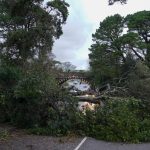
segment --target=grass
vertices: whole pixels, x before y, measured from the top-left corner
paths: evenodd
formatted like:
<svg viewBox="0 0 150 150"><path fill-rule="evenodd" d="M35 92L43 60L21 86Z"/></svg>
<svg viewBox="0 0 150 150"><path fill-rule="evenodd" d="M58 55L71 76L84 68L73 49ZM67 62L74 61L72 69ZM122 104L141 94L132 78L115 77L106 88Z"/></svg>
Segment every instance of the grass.
<svg viewBox="0 0 150 150"><path fill-rule="evenodd" d="M7 140L9 136L9 134L7 130L6 129L4 130L0 130L0 140L2 141L3 140Z"/></svg>

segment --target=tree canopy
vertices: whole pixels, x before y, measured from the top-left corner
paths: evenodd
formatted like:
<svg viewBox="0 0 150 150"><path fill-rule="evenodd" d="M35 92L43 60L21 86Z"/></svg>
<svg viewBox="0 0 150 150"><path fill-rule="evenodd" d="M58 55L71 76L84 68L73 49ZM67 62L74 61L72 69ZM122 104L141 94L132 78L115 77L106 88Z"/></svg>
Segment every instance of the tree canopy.
<svg viewBox="0 0 150 150"><path fill-rule="evenodd" d="M45 3L44 0L10 0L12 1L5 0L1 0L0 3L0 53L1 57L5 58L5 59L13 61L15 63L20 63L24 62L28 59L32 59L32 58L36 57L40 59L42 57L46 57L51 50L53 45L54 39L59 38L62 33L62 26L66 21L68 14L67 8L69 5L63 0L52 0Z"/></svg>
<svg viewBox="0 0 150 150"><path fill-rule="evenodd" d="M142 42L141 44L140 42L140 46L143 47L144 50L142 51L142 55L144 55L147 62L150 67L150 63L150 36L150 11L140 11L142 12L138 12L132 15L128 15L125 20L129 30L129 32L136 33L137 33L137 34Z"/></svg>
<svg viewBox="0 0 150 150"><path fill-rule="evenodd" d="M125 70L128 71L127 69L131 68L135 61L139 60L143 61L148 64L149 64L150 60L149 61L150 57L149 53L150 49L149 45L150 41L150 21L149 23L150 17L150 11L142 11L128 16L124 18L117 14L113 16L110 16L105 19L101 22L100 21L100 26L92 36L93 38L93 44L92 44L90 49L88 49L92 52L89 54L90 62L90 66L96 80L100 82L106 80L113 79L111 78L116 78L123 74ZM129 59L132 60L129 65ZM128 68L127 66L128 63Z"/></svg>
<svg viewBox="0 0 150 150"><path fill-rule="evenodd" d="M116 2L120 2L122 4L126 4L127 0L108 0L108 4L111 5L112 5Z"/></svg>

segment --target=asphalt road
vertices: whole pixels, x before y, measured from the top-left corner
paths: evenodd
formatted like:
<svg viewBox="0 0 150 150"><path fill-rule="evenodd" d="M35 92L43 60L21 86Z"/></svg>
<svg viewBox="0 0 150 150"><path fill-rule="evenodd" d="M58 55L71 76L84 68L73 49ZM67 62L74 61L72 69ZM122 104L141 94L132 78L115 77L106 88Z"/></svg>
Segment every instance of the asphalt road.
<svg viewBox="0 0 150 150"><path fill-rule="evenodd" d="M150 150L150 143L138 144L127 144L117 143L107 142L96 140L92 138L71 138L67 137L61 138L56 138L47 136L40 136L26 135L24 136L16 136L6 141L0 142L0 150Z"/></svg>
<svg viewBox="0 0 150 150"><path fill-rule="evenodd" d="M74 150L74 149L82 139L83 138L74 138L66 137L58 138L46 136L38 136L30 135L20 136L21 135L17 136L16 138L16 136L9 139L5 141L0 141L0 150Z"/></svg>
<svg viewBox="0 0 150 150"><path fill-rule="evenodd" d="M150 143L133 144L129 144L117 143L107 142L96 140L92 138L87 138L87 139L81 146L78 150L150 150Z"/></svg>

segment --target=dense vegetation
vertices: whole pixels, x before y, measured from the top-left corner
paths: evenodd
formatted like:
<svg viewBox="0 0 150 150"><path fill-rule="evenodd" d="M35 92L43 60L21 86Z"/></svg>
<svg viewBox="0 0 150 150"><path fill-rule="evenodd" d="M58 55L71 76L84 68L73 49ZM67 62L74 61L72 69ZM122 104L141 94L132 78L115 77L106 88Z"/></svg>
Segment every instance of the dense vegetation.
<svg viewBox="0 0 150 150"><path fill-rule="evenodd" d="M68 11L67 7L70 6L64 1L58 0L48 1L45 5L44 0L12 0L14 1L1 0L0 3L0 118L1 122L9 122L20 127L25 127L52 126L51 121L58 122L63 118L67 118L70 113L74 110L75 106L74 98L71 97L60 89L57 85L55 78L56 74L58 74L58 69L55 64L59 62L54 61L52 55L51 50L53 45L54 39L59 38L62 33L62 26L66 21L68 15ZM59 123L59 129L62 124L63 123ZM54 123L53 129L55 125Z"/></svg>
<svg viewBox="0 0 150 150"><path fill-rule="evenodd" d="M68 14L68 4L63 0L54 0L44 3L44 0L14 0L10 1L0 0L0 122L8 123L21 128L27 128L31 132L36 134L53 135L65 135L73 132L77 134L90 136L105 140L131 142L150 141L150 51L150 11L137 12L124 18L117 14L116 15L107 17L104 21L100 23L100 26L93 35L93 44L91 45L89 57L90 61L90 69L87 74L91 79L98 89L105 83L109 83L110 89L103 95L104 99L103 102L104 106L97 106L94 111L87 110L85 114L77 110L78 99L71 96L67 90L61 88L57 85L56 76L63 72L70 72L76 68L68 62L64 63L57 62L53 59L52 50L53 44L55 39L59 38L62 33L62 26L66 21ZM0 133L0 138L5 137L5 133Z"/></svg>
<svg viewBox="0 0 150 150"><path fill-rule="evenodd" d="M149 57L150 47L149 49L150 42L149 38L150 30L150 26L149 22L150 16L150 12L148 11L142 11L136 13L132 15L128 15L128 16L124 18L117 14L116 15L107 17L104 21L100 23L100 27L96 30L96 33L92 35L93 37L93 41L94 43L92 44L90 49L91 53L89 56L90 60L90 65L95 79L97 84L99 84L98 81L101 83L107 81L111 80L115 78L126 77L129 72L133 69L137 61L141 61L141 62L145 63L145 65L149 66L149 62L150 56Z"/></svg>
<svg viewBox="0 0 150 150"><path fill-rule="evenodd" d="M150 136L150 121L149 117L150 113L150 66L150 25L149 21L150 19L150 11L142 11L134 14L122 17L118 14L108 17L101 22L100 21L100 26L92 36L93 38L93 43L89 49L91 53L89 54L91 75L96 85L100 87L102 85L106 83L110 85L109 91L104 94L110 97L115 96L115 101L111 101L107 106L101 109L103 116L100 116L107 122L108 121L110 123L103 126L103 119L101 123L99 129L103 128L102 132L105 131L108 133L102 133L105 135L97 135L105 139L116 140L122 139L122 141L136 141L141 140L148 141ZM133 97L139 100L138 106L136 104L136 100L129 98ZM116 97L118 97L123 101L118 101ZM109 105L113 106L113 108L109 108Z"/></svg>

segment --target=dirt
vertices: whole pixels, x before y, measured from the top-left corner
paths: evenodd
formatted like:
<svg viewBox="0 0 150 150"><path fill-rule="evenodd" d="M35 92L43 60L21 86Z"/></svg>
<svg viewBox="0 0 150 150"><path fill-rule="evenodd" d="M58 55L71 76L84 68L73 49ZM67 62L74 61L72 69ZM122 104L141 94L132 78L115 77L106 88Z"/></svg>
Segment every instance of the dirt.
<svg viewBox="0 0 150 150"><path fill-rule="evenodd" d="M76 146L80 142L81 138L73 136L73 135L65 137L58 137L44 136L28 135L25 131L21 130L19 130L15 128L8 126L4 126L0 125L0 131L4 130L7 131L8 135L7 137L2 140L0 140L0 150L73 150Z"/></svg>

